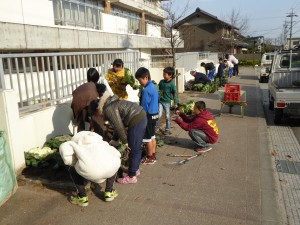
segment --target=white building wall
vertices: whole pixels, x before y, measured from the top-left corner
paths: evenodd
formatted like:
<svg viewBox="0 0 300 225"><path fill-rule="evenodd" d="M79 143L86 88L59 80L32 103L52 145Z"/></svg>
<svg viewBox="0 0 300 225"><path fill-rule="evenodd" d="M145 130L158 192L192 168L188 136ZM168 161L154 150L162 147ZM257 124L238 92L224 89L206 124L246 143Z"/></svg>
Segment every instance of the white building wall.
<svg viewBox="0 0 300 225"><path fill-rule="evenodd" d="M117 33L121 33L125 34L128 33L128 20L125 18L120 17L103 13L100 13L101 20L101 30L105 32Z"/></svg>
<svg viewBox="0 0 300 225"><path fill-rule="evenodd" d="M147 36L154 37L159 37L163 36L161 34L161 26L160 26L149 24L147 22L146 27L146 32Z"/></svg>
<svg viewBox="0 0 300 225"><path fill-rule="evenodd" d="M149 68L150 73L151 77L151 79L155 81L158 84L161 79L162 81L163 77L163 69L165 68ZM185 70L182 68L176 68L181 75L179 76L178 77L178 83L177 85L178 93L183 93L184 91L184 86L185 80L184 82L185 76L184 78ZM176 80L174 81L176 85Z"/></svg>
<svg viewBox="0 0 300 225"><path fill-rule="evenodd" d="M48 26L53 26L55 25L53 9L53 2L48 0L0 0L0 21L7 22L25 24L37 25Z"/></svg>
<svg viewBox="0 0 300 225"><path fill-rule="evenodd" d="M20 172L25 165L24 151L34 147L43 146L46 140L58 135L69 134L73 133L74 129L72 123L72 111L70 107L70 103L63 104L46 108L42 110L20 117L17 102L17 95L15 91L11 90L0 90L0 130L6 131L13 160L16 173Z"/></svg>

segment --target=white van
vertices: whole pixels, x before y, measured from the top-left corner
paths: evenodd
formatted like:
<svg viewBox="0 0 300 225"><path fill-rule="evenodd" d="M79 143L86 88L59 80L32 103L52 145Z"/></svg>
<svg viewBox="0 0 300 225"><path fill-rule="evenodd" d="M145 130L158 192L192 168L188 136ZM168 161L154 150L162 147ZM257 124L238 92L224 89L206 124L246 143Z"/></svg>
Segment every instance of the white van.
<svg viewBox="0 0 300 225"><path fill-rule="evenodd" d="M260 73L258 77L260 83L263 83L263 81L268 82L270 69L271 67L272 61L274 57L275 52L271 52L269 53L265 53L262 55L261 62L261 69Z"/></svg>

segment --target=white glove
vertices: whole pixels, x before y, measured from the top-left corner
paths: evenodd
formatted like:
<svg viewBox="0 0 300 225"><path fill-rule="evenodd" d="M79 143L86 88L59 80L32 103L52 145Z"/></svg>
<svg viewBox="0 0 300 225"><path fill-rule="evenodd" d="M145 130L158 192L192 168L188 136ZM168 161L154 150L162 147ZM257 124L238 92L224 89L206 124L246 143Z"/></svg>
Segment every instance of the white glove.
<svg viewBox="0 0 300 225"><path fill-rule="evenodd" d="M119 141L111 140L109 143L111 146L118 147L119 145Z"/></svg>

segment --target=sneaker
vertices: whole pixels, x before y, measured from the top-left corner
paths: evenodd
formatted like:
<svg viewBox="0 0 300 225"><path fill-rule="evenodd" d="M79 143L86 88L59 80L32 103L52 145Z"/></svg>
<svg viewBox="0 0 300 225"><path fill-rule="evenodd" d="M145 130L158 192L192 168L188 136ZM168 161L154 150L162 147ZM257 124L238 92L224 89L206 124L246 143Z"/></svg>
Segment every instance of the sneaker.
<svg viewBox="0 0 300 225"><path fill-rule="evenodd" d="M151 158L146 157L142 159L141 164L148 165L153 165L156 161L156 157L153 157Z"/></svg>
<svg viewBox="0 0 300 225"><path fill-rule="evenodd" d="M118 195L118 194L116 190L112 190L111 192L105 192L104 195L105 201L108 202L113 201L115 197L116 198Z"/></svg>
<svg viewBox="0 0 300 225"><path fill-rule="evenodd" d="M172 134L170 130L165 130L164 132L163 130L163 135L171 135Z"/></svg>
<svg viewBox="0 0 300 225"><path fill-rule="evenodd" d="M74 204L84 207L88 206L88 197L70 196L69 201L73 204Z"/></svg>
<svg viewBox="0 0 300 225"><path fill-rule="evenodd" d="M196 149L197 152L201 152L202 153L210 151L212 148L213 147L207 147L201 148L203 147L200 147Z"/></svg>
<svg viewBox="0 0 300 225"><path fill-rule="evenodd" d="M125 184L133 184L137 183L137 177L135 176L132 177L126 176L122 178L118 178L117 181L118 183Z"/></svg>

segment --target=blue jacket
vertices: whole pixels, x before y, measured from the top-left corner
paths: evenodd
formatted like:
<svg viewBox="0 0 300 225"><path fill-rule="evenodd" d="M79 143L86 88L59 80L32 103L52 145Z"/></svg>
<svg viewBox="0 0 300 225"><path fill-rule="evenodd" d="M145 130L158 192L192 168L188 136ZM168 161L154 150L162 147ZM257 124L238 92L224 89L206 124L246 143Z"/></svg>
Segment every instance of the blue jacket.
<svg viewBox="0 0 300 225"><path fill-rule="evenodd" d="M154 115L152 114L157 114L159 110L158 108L159 100L159 96L158 91L156 87L152 82L150 79L144 88L141 94L141 99L140 103L143 108L147 114Z"/></svg>

